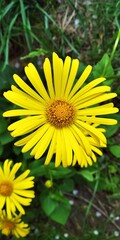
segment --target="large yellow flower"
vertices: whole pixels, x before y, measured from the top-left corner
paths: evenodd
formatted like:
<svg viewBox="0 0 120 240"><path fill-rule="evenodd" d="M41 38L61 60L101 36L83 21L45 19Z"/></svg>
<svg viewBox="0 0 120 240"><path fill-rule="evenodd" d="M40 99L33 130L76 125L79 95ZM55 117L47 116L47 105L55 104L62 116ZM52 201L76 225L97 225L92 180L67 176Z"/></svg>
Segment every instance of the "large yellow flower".
<svg viewBox="0 0 120 240"><path fill-rule="evenodd" d="M28 224L24 223L21 219L21 214L17 215L15 214L14 216L8 217L5 211L5 210L1 211L0 212L0 229L2 233L3 234L7 236L12 235L13 235L18 238L23 237L24 237L29 233L30 229L28 226Z"/></svg>
<svg viewBox="0 0 120 240"><path fill-rule="evenodd" d="M27 177L30 172L30 170L27 170L23 173L15 178L15 175L20 167L22 163L16 163L10 170L12 162L13 161L5 160L3 168L3 170L0 166L0 210L4 208L2 207L6 207L7 216L11 218L11 214L16 212L16 207L21 214L25 214L25 212L22 206L26 206L30 205L31 202L34 197L34 192L33 190L29 190L29 188L32 188L34 184L33 180L34 178L33 176Z"/></svg>
<svg viewBox="0 0 120 240"><path fill-rule="evenodd" d="M101 77L92 81L84 86L84 84L92 69L90 65L87 66L81 76L75 81L79 65L79 60L77 59L72 60L69 56L66 57L64 62L58 57L56 53L53 53L53 61L51 66L49 59L46 58L43 66L46 83L44 85L36 69L32 63L25 67L25 73L34 89L33 89L28 85L16 74L13 76L15 81L19 88L12 86L11 90L4 93L5 98L22 108L8 111L3 114L4 117L21 116L27 116L22 119L17 121L9 126L8 129L13 137L18 137L24 135L26 136L14 144L17 146L23 146L22 153L32 149L31 154L35 159L39 159L45 152L48 148L45 164L49 164L49 163L55 153L55 166L58 167L61 163L65 167L73 165L77 162L81 167L91 165L93 161L96 161L95 153L102 155L100 147L106 147L106 139L103 133L105 131L98 126L102 124L112 125L117 123L117 120L105 118L98 115L112 114L118 112L118 109L114 107L113 103L104 104L99 106L98 104L116 97L116 93L107 93L111 90L109 86L97 86L105 80L105 78Z"/></svg>

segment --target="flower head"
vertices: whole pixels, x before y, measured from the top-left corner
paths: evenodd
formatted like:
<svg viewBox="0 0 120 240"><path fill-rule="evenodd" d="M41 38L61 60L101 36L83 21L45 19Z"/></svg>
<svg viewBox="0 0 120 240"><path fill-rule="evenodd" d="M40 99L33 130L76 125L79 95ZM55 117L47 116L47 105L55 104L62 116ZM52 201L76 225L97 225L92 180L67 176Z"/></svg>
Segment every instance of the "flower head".
<svg viewBox="0 0 120 240"><path fill-rule="evenodd" d="M5 210L1 211L0 212L0 229L2 233L3 234L7 236L12 235L13 235L18 238L23 237L24 237L29 233L30 229L28 226L28 224L25 224L21 219L21 214L17 215L15 214L14 216L8 217Z"/></svg>
<svg viewBox="0 0 120 240"><path fill-rule="evenodd" d="M33 197L34 199L34 191L29 189L33 187L34 183L33 181L34 177L33 176L27 177L30 172L30 170L27 170L23 173L15 178L15 175L20 167L22 163L16 163L10 170L12 162L13 161L5 160L3 168L3 170L0 166L0 210L4 208L6 205L6 210L8 217L12 218L11 217L11 214L16 212L16 207L21 214L25 214L25 212L22 206L26 206L30 205Z"/></svg>
<svg viewBox="0 0 120 240"><path fill-rule="evenodd" d="M111 90L109 86L97 86L107 79L102 77L95 79L84 86L83 85L91 72L92 68L90 65L87 66L81 76L75 81L79 65L79 59L71 59L68 55L65 59L64 62L58 57L56 53L53 53L53 59L52 66L48 58L46 58L43 67L46 83L46 88L44 85L36 69L32 63L25 67L25 72L28 79L33 87L33 89L27 84L16 74L13 77L19 88L12 86L11 90L4 93L4 97L21 108L8 111L3 114L4 117L21 116L25 117L11 124L8 129L13 137L18 137L25 135L23 138L15 143L16 146L23 146L22 152L25 152L31 149L31 155L35 157L35 159L39 159L45 152L48 148L45 164L49 164L49 163L55 153L55 166L58 167L61 163L65 167L78 163L81 167L85 166L86 167L96 161L96 157L95 153L102 156L101 147L106 147L106 139L104 135L104 129L100 127L100 124L112 125L117 123L117 121L113 119L104 118L103 115L112 114L118 112L118 109L114 107L113 103L104 103L104 101L109 100L117 96L115 93L107 93ZM104 105L98 105L102 103Z"/></svg>
<svg viewBox="0 0 120 240"><path fill-rule="evenodd" d="M53 181L51 180L46 180L44 185L45 185L46 188L51 188L53 185Z"/></svg>

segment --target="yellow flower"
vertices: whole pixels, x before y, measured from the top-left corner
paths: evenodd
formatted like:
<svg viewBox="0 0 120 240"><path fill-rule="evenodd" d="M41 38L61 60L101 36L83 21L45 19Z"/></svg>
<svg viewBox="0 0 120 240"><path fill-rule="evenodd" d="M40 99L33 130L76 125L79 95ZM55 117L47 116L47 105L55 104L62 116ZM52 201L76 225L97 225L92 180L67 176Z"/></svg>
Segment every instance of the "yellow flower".
<svg viewBox="0 0 120 240"><path fill-rule="evenodd" d="M113 103L105 103L99 106L98 104L116 97L116 93L107 93L111 90L109 86L97 86L105 80L105 78L101 77L94 80L84 86L84 84L92 69L90 65L87 66L81 76L75 81L79 65L79 59L72 59L68 56L66 57L64 62L58 57L56 53L53 53L53 59L52 66L48 58L46 58L43 67L46 82L45 87L36 69L32 63L29 63L25 68L25 73L34 89L27 84L16 74L13 76L15 81L19 88L13 85L11 90L4 93L5 98L20 107L19 109L6 111L3 115L4 117L21 116L25 117L10 125L8 129L13 137L18 137L24 135L26 136L14 144L17 146L23 146L22 152L25 152L31 149L31 155L35 157L35 159L39 159L45 152L48 148L45 164L49 164L54 154L55 154L55 166L57 167L62 163L63 167L75 165L77 161L81 167L85 166L86 167L96 161L95 153L102 155L100 147L106 147L106 139L103 133L104 129L98 126L102 124L112 125L117 123L117 121L113 119L104 118L103 115L117 113L118 109L114 107ZM102 118L98 116L102 114Z"/></svg>
<svg viewBox="0 0 120 240"><path fill-rule="evenodd" d="M5 211L5 210L1 211L0 212L0 229L2 233L3 234L7 236L12 235L13 235L18 238L23 237L24 237L29 233L30 229L28 226L28 224L25 224L21 219L21 214L17 215L15 214L14 216L8 217Z"/></svg>
<svg viewBox="0 0 120 240"><path fill-rule="evenodd" d="M23 173L15 178L15 175L20 167L22 163L16 163L10 170L12 162L13 161L5 160L3 168L3 170L0 166L0 210L4 208L6 205L6 210L8 217L12 218L11 217L11 214L15 212L17 207L18 211L22 214L25 214L25 212L22 206L26 206L30 205L31 202L34 197L34 192L33 190L29 190L29 188L33 187L34 183L33 181L34 177L33 176L27 177L30 171L31 170L27 170Z"/></svg>

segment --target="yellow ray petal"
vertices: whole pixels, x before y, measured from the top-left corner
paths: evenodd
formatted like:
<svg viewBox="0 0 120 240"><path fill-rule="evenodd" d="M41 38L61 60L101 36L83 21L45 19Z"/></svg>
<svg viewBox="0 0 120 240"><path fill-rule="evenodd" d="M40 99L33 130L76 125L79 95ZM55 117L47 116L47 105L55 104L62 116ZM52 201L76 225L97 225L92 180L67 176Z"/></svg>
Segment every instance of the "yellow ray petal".
<svg viewBox="0 0 120 240"><path fill-rule="evenodd" d="M51 160L54 153L55 153L56 141L57 131L55 131L52 138L48 151L45 161L45 163L43 164L48 165L49 164Z"/></svg>
<svg viewBox="0 0 120 240"><path fill-rule="evenodd" d="M33 200L29 198L25 198L18 195L14 193L13 192L12 197L13 199L17 201L15 202L19 202L18 203L23 205L26 206L30 205L30 202Z"/></svg>
<svg viewBox="0 0 120 240"><path fill-rule="evenodd" d="M99 142L100 140L104 143L106 144L106 136L105 138L104 134L103 134L99 131L100 130L90 125L79 120L76 120L76 124L78 124L78 126L83 128L84 129L88 132L88 136L90 134L92 137L94 134L95 138L97 138Z"/></svg>
<svg viewBox="0 0 120 240"><path fill-rule="evenodd" d="M68 55L65 59L63 67L62 82L61 97L64 97L64 93L66 88L67 83L70 70L71 63L71 59Z"/></svg>
<svg viewBox="0 0 120 240"><path fill-rule="evenodd" d="M9 173L9 178L10 180L14 180L15 176L15 175L20 167L21 167L22 163L20 162L21 163L16 163L11 170L10 175Z"/></svg>
<svg viewBox="0 0 120 240"><path fill-rule="evenodd" d="M81 103L86 102L97 97L103 93L111 90L112 89L108 86L98 86L100 87L96 87L85 93L81 95L79 91L79 97L77 93L77 98L74 98L74 102L75 104L80 103L81 106Z"/></svg>
<svg viewBox="0 0 120 240"><path fill-rule="evenodd" d="M71 145L74 153L75 154L77 159L78 159L79 163L82 161L82 152L83 152L82 148L78 143L76 139L72 133L70 129L66 128L66 135L69 139Z"/></svg>
<svg viewBox="0 0 120 240"><path fill-rule="evenodd" d="M14 80L19 87L25 92L32 97L36 99L41 102L43 102L43 99L30 87L16 74L13 75Z"/></svg>
<svg viewBox="0 0 120 240"><path fill-rule="evenodd" d="M71 97L70 102L73 102L75 98L76 99L78 95L79 98L79 95L82 95L96 86L107 79L103 78L99 78L97 79L96 79L92 81L85 86L81 89L80 88L80 92L79 90L75 95L72 96L74 97Z"/></svg>
<svg viewBox="0 0 120 240"><path fill-rule="evenodd" d="M79 61L78 59L73 59L72 62L70 71L67 84L66 87L64 95L66 97L68 97L69 94L73 85L77 72L78 71Z"/></svg>
<svg viewBox="0 0 120 240"><path fill-rule="evenodd" d="M72 161L72 148L70 148L69 157L67 157L67 155L68 149L66 147L65 140L63 132L63 129L61 129L61 159L63 167L66 168L66 167L71 165Z"/></svg>
<svg viewBox="0 0 120 240"><path fill-rule="evenodd" d="M43 154L47 148L51 140L55 130L55 128L51 126L48 130L46 133L45 131L45 133L40 140L33 149L31 153L31 155L35 155L35 159L39 159Z"/></svg>
<svg viewBox="0 0 120 240"><path fill-rule="evenodd" d="M50 62L48 58L46 58L43 65L44 73L46 80L49 94L52 99L53 99L55 95L54 90L52 76L51 66Z"/></svg>
<svg viewBox="0 0 120 240"><path fill-rule="evenodd" d="M38 73L35 67L32 63L29 63L28 66L25 67L25 71L26 75L31 83L34 87L36 90L42 97L43 98L47 101L49 101L49 97L47 92Z"/></svg>
<svg viewBox="0 0 120 240"><path fill-rule="evenodd" d="M84 134L83 132L82 134L82 132L79 128L74 125L73 125L70 127L68 128L71 129L72 132L80 145L84 148L85 152L89 155L92 155L91 148L90 144L87 138Z"/></svg>
<svg viewBox="0 0 120 240"><path fill-rule="evenodd" d="M63 63L62 59L58 57L58 56L54 51L53 54L53 74L54 80L55 94L56 98L59 98L61 94L61 89L62 77L63 67Z"/></svg>
<svg viewBox="0 0 120 240"><path fill-rule="evenodd" d="M5 98L16 105L17 105L23 108L28 109L40 110L40 106L42 107L40 103L41 102L39 102L36 100L29 97L30 96L26 94L26 96L24 96L15 92L9 91L8 91L3 94Z"/></svg>
<svg viewBox="0 0 120 240"><path fill-rule="evenodd" d="M38 132L36 132L36 134L32 137L34 138L32 138L28 141L27 141L26 145L22 148L22 152L25 152L29 150L39 141L49 128L50 126L50 125L46 123L46 124L40 127Z"/></svg>
<svg viewBox="0 0 120 240"><path fill-rule="evenodd" d="M21 125L21 124L15 128L15 129L11 134L13 137L20 136L24 134L30 133L31 132L35 130L39 127L45 123L44 119L35 119L35 121L31 121L32 120L31 117L28 117L28 119L22 119L27 121L23 121L24 123L24 125ZM34 120L34 116L33 119Z"/></svg>
<svg viewBox="0 0 120 240"><path fill-rule="evenodd" d="M87 115L85 116L90 115L90 116L93 115L103 115L117 113L118 112L118 108L112 107L114 108L103 108L100 106L101 107L97 106L99 107L88 108L81 110L78 111L78 116L83 115Z"/></svg>
<svg viewBox="0 0 120 240"><path fill-rule="evenodd" d="M16 207L20 213L24 215L25 213L25 211L21 205L15 198L16 197L11 197L11 199Z"/></svg>
<svg viewBox="0 0 120 240"><path fill-rule="evenodd" d="M22 190L14 189L14 193L24 197L33 198L34 198L34 191L30 190Z"/></svg>
<svg viewBox="0 0 120 240"><path fill-rule="evenodd" d="M92 150L98 154L98 155L102 156L103 155L102 151L94 146L92 146Z"/></svg>
<svg viewBox="0 0 120 240"><path fill-rule="evenodd" d="M86 80L90 74L92 70L92 66L90 65L88 65L85 69L80 77L71 91L68 97L68 99L72 98L73 96L80 88Z"/></svg>
<svg viewBox="0 0 120 240"><path fill-rule="evenodd" d="M11 131L17 128L21 128L22 127L26 124L27 125L32 123L30 122L33 122L42 121L40 120L44 118L40 116L33 116L31 117L27 117L19 120L9 125L8 130Z"/></svg>
<svg viewBox="0 0 120 240"><path fill-rule="evenodd" d="M69 167L72 163L72 147L69 139L67 135L66 128L63 128L63 133L64 143L64 147L66 151L66 158L67 164Z"/></svg>
<svg viewBox="0 0 120 240"><path fill-rule="evenodd" d="M82 121L84 121L90 124L93 123L102 124L109 125L113 125L117 123L117 120L113 119L103 118L99 118L94 116L88 117L79 116L78 119Z"/></svg>
<svg viewBox="0 0 120 240"><path fill-rule="evenodd" d="M15 183L20 182L29 175L30 171L29 169L27 170L20 175L14 180L14 184L17 184ZM15 163L14 167L16 165Z"/></svg>
<svg viewBox="0 0 120 240"><path fill-rule="evenodd" d="M26 115L30 116L28 115L43 115L45 110L44 111L44 107L43 106L42 110L40 106L40 110L34 110L30 109L32 110L29 110L25 109L27 110L22 109L10 110L3 113L3 116L6 117L22 116Z"/></svg>
<svg viewBox="0 0 120 240"><path fill-rule="evenodd" d="M27 136L23 138L22 139L17 141L17 142L14 143L15 146L23 146L24 145L36 135L39 130L38 128L37 130L36 130L32 133L31 133Z"/></svg>
<svg viewBox="0 0 120 240"><path fill-rule="evenodd" d="M55 163L55 167L57 167L61 164L61 160L63 159L61 159L62 155L61 152L61 148L60 144L61 140L60 130L57 131L56 142L56 150Z"/></svg>
<svg viewBox="0 0 120 240"><path fill-rule="evenodd" d="M2 209L5 204L5 202L6 198L4 196L0 195L0 211Z"/></svg>
<svg viewBox="0 0 120 240"><path fill-rule="evenodd" d="M11 199L10 201L11 197L6 197L6 210L8 218L12 219L10 218L12 218L11 209Z"/></svg>
<svg viewBox="0 0 120 240"><path fill-rule="evenodd" d="M26 189L25 190L33 187L34 186L34 182L31 180L34 180L30 177L26 179L25 179L20 182L16 182L15 185L15 189L19 190L23 189L22 190ZM30 179L29 180L29 178L30 178Z"/></svg>
<svg viewBox="0 0 120 240"><path fill-rule="evenodd" d="M4 174L5 178L9 178L10 170L10 166L11 168L12 161L9 161L8 159L6 160L5 161L3 167Z"/></svg>
<svg viewBox="0 0 120 240"><path fill-rule="evenodd" d="M91 100L87 101L83 103L79 104L79 109L85 108L99 103L103 102L116 97L118 95L115 93L109 93L107 94L101 94L100 96L96 97Z"/></svg>

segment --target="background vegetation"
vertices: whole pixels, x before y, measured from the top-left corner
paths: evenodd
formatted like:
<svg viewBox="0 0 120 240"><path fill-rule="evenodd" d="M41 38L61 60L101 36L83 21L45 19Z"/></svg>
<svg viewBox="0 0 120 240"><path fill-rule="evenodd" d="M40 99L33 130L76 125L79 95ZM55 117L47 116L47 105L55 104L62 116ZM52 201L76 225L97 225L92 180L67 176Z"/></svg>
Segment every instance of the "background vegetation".
<svg viewBox="0 0 120 240"><path fill-rule="evenodd" d="M91 78L103 76L107 77L107 84L112 86L112 90L118 94L118 97L114 100L117 107L120 106L119 98L120 94L120 53L119 49L120 29L119 21L120 15L120 0L113 0L105 1L97 0L74 0L37 0L10 0L0 0L0 115L0 159L1 163L7 158L13 159L15 163L22 160L23 164L22 172L27 168L31 168L31 175L35 175L36 179L35 192L36 190L36 197L30 208L26 208L26 215L23 219L30 224L31 230L30 235L23 239L45 240L58 239L63 240L67 239L72 240L109 240L120 239L120 142L119 123L120 118L119 114L113 116L119 121L117 125L110 127L106 127L106 135L108 139L108 147L104 151L103 157L98 158L98 162L89 168L81 170L79 167L63 169L62 166L55 170L53 162L47 167L43 165L44 157L40 160L36 161L29 157L29 153L22 154L19 148L14 147L14 140L7 131L7 127L10 123L10 119L3 119L2 114L5 110L13 108L12 104L8 103L3 97L3 92L8 89L13 82L12 77L13 73L19 74L25 78L23 70L24 65L32 61L42 74L42 62L46 56L50 57L52 52L55 51L64 59L67 54L74 58L79 58L81 62L80 72L87 64L93 65L93 71ZM46 188L45 183L47 179L51 179L54 185L50 188ZM15 240L15 237L7 238L0 234L0 239L10 239Z"/></svg>

